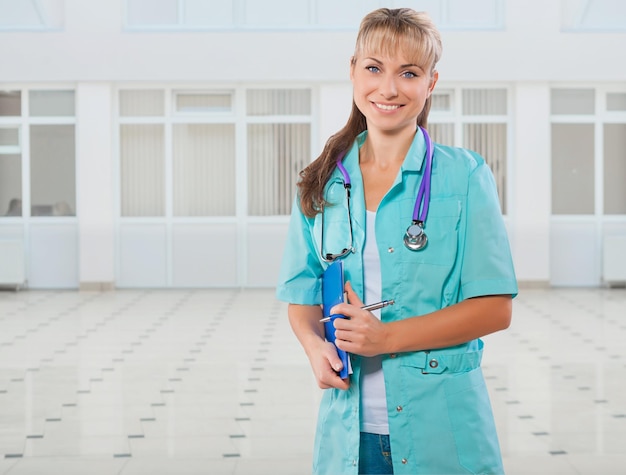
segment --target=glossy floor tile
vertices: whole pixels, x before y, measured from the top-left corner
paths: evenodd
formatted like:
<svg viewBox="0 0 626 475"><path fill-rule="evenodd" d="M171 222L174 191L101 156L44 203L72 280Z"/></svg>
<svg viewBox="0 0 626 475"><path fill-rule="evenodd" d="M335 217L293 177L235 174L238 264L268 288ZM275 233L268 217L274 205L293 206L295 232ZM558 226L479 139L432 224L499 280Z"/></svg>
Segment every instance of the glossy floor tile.
<svg viewBox="0 0 626 475"><path fill-rule="evenodd" d="M101 293L61 291L0 291L0 474L230 475L309 474L317 407L321 394L310 373L308 362L287 323L285 305L274 300L272 290L240 290L118 291ZM485 338L486 346L483 367L495 413L507 474L626 474L626 290L620 289L523 289L514 303L514 320L509 330Z"/></svg>

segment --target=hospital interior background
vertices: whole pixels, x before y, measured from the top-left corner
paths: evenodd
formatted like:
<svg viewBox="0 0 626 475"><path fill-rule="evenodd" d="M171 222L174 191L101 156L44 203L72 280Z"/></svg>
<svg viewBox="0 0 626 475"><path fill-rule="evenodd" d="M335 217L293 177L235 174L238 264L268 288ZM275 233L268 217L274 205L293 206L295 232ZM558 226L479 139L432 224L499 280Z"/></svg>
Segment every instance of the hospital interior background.
<svg viewBox="0 0 626 475"><path fill-rule="evenodd" d="M626 2L611 0L0 0L0 371L0 473L129 474L309 474L319 391L310 373L308 362L288 326L285 307L273 295L299 169L317 156L327 138L345 123L351 106L349 60L360 18L377 7L408 7L429 12L442 32L444 48L428 129L436 142L471 148L482 154L494 171L520 286L510 330L486 337L485 370L508 474L624 474L626 457Z"/></svg>

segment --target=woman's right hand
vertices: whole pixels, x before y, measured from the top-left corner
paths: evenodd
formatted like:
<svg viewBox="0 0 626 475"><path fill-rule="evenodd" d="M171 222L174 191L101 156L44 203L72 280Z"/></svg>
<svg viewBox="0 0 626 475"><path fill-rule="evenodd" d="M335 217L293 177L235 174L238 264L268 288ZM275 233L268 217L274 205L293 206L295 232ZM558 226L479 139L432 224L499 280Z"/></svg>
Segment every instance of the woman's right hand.
<svg viewBox="0 0 626 475"><path fill-rule="evenodd" d="M309 360L318 386L323 389L335 388L345 390L349 389L349 378L341 379L338 374L342 367L342 362L338 355L335 345L325 340L324 333L324 327L320 320L322 316L322 311L320 305L304 305L290 304L288 308L288 315L290 324L296 336L302 345Z"/></svg>
<svg viewBox="0 0 626 475"><path fill-rule="evenodd" d="M320 341L319 347L309 354L309 359L318 385L321 389L338 388L336 389L347 390L349 387L349 378L343 379L339 377L338 372L342 369L343 365L341 360L338 355L334 344L326 341Z"/></svg>

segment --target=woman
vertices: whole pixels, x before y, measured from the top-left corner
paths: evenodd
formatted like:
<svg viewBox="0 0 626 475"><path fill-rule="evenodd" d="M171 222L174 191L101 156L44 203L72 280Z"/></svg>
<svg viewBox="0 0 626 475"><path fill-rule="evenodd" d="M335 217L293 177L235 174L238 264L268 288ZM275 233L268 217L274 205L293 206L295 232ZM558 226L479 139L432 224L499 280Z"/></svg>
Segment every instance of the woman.
<svg viewBox="0 0 626 475"><path fill-rule="evenodd" d="M440 35L426 15L409 9L378 9L363 18L350 66L354 105L347 125L329 139L321 155L301 172L276 297L289 303L289 321L308 357L319 386L324 389L315 441L313 471L320 474L410 474L503 473L502 463L490 403L480 367L483 344L479 337L508 327L517 286L493 177L483 159L472 151L432 144L425 129L432 92L439 76L435 68L441 54ZM332 260L343 260L348 301L334 307L331 312L349 317L335 319L336 347L351 354L352 375L343 380L337 375L342 366L334 344L325 342L321 307L321 276ZM361 305L391 298L396 304L374 312L360 309Z"/></svg>

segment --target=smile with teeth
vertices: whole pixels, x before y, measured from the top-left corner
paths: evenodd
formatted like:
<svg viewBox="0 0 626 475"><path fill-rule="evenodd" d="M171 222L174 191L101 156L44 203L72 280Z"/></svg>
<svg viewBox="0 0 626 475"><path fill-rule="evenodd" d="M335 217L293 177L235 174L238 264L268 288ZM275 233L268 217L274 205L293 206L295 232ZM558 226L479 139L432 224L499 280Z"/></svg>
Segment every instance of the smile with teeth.
<svg viewBox="0 0 626 475"><path fill-rule="evenodd" d="M380 109L389 111L398 109L399 107L400 109L400 105L389 105L377 103L373 103L377 106L376 107Z"/></svg>

